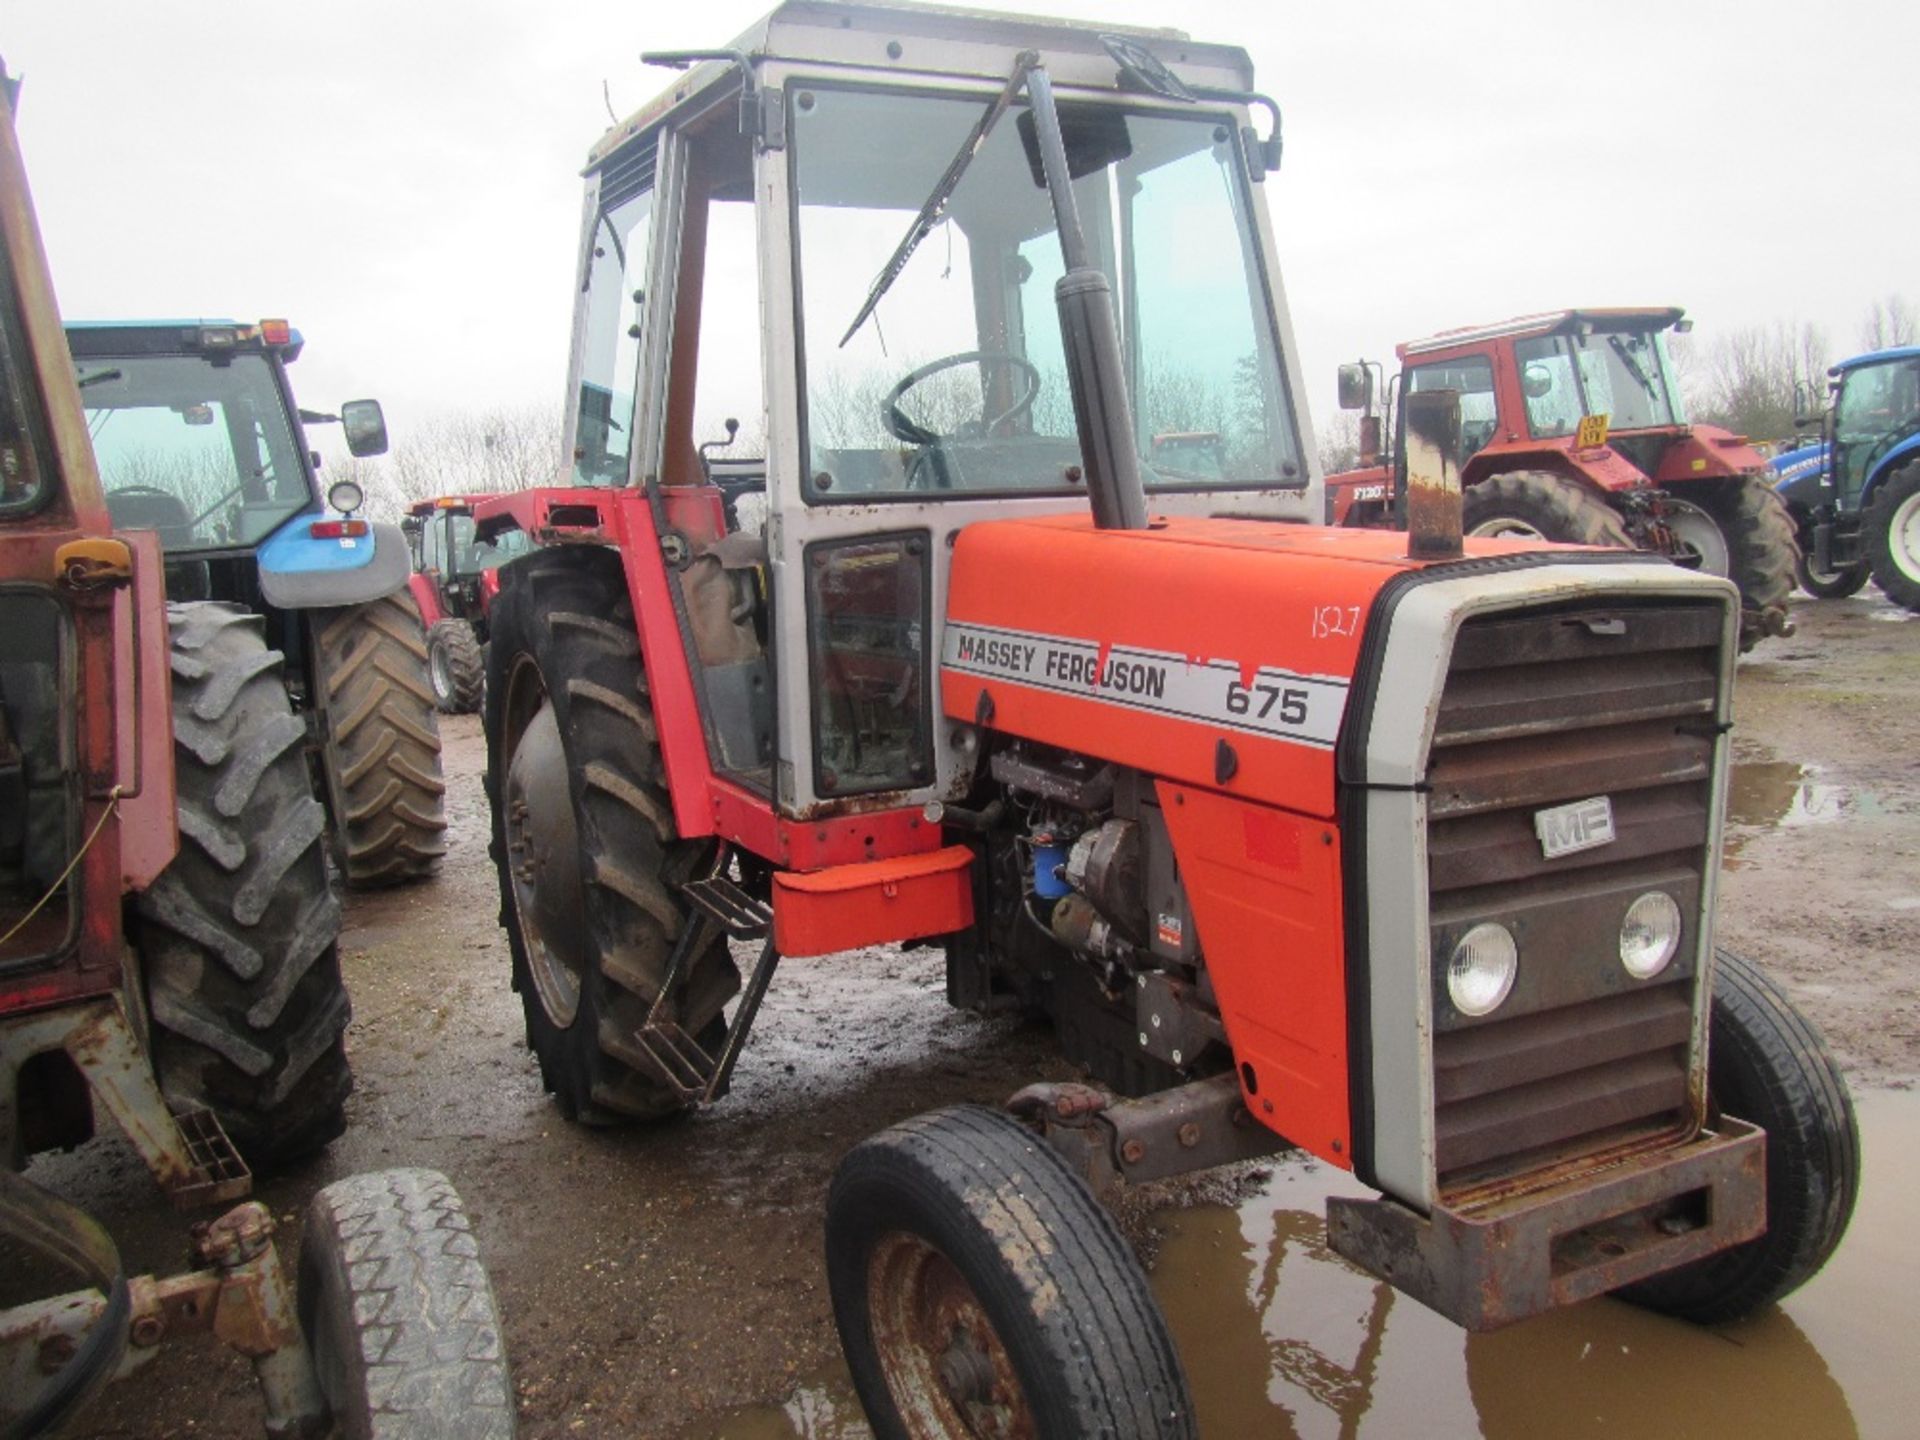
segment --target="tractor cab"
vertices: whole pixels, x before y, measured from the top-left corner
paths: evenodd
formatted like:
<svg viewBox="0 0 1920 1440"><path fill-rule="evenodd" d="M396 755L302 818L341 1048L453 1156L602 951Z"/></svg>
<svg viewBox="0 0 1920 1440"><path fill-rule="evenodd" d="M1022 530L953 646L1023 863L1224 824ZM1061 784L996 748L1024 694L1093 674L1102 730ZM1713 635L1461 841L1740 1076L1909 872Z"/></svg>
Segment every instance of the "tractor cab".
<svg viewBox="0 0 1920 1440"><path fill-rule="evenodd" d="M312 522L328 525L319 494L316 456L307 449L304 424L341 423L354 456L380 454L386 447L385 425L377 401L350 401L339 416L298 409L285 370L300 354L305 340L286 321L268 319L251 325L222 321L69 324L66 331L110 510L117 525L157 532L168 559L173 599L224 599L259 604L252 580L253 556L263 547L295 538L289 520L309 512ZM300 534L297 538L339 541L343 536Z"/></svg>
<svg viewBox="0 0 1920 1440"><path fill-rule="evenodd" d="M644 493L669 541L674 597L712 770L796 822L821 813L906 812L966 793L973 762L936 725L932 679L954 537L981 519L1086 511L1090 483L1054 294L1065 267L1025 74L1041 61L1058 92L1058 125L1087 261L1110 285L1123 378L1135 403L1123 446L1155 513L1237 512L1304 520L1320 509L1288 374L1290 346L1263 191L1268 153L1248 113L1251 67L1237 48L1185 44L1184 85L1136 82L1153 58L1132 41L1037 23L969 24L978 42L954 53L943 35L955 22L905 9L785 6L723 56L658 57L696 68L666 97L610 133L591 157L567 425L576 484Z"/></svg>

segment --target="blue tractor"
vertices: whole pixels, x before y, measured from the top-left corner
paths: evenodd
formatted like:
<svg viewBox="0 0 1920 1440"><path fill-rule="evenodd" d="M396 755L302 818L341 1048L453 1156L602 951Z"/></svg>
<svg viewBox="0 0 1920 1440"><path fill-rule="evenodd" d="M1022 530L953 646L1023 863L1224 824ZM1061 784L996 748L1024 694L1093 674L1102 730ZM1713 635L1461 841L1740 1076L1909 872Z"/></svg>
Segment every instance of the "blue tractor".
<svg viewBox="0 0 1920 1440"><path fill-rule="evenodd" d="M1772 462L1778 490L1798 528L1802 557L1796 574L1801 588L1818 599L1854 595L1871 577L1892 601L1920 613L1920 346L1904 346L1853 357L1831 368L1832 402L1826 414L1820 440L1779 455Z"/></svg>
<svg viewBox="0 0 1920 1440"><path fill-rule="evenodd" d="M435 872L445 851L444 785L422 622L409 590L410 553L400 527L364 519L360 485L344 479L323 495L303 425L340 423L353 456L373 455L387 449L385 422L376 400L349 401L338 416L298 409L286 373L304 341L288 323L188 320L68 325L67 336L111 517L118 528L155 530L161 542L169 602L220 601L264 622L266 646L285 655L283 677L303 726L280 732L278 743L304 742L328 817L335 861L347 884L361 889L415 879Z"/></svg>

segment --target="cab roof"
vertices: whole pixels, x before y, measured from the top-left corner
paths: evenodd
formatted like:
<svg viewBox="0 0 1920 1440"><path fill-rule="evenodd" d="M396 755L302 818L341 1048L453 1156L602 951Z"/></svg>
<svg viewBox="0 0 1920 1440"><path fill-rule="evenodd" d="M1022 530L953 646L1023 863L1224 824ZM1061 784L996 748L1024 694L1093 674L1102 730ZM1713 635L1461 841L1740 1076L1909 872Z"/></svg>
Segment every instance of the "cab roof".
<svg viewBox="0 0 1920 1440"><path fill-rule="evenodd" d="M1104 35L1123 37L1152 53L1188 84L1243 94L1253 88L1252 62L1242 47L1194 42L1181 30L1132 27L888 0L789 0L753 24L727 47L760 69L767 61L807 64L873 80L910 75L1005 81L1021 50L1038 50L1058 84L1113 88L1119 70L1100 41ZM738 67L726 61L706 61L689 70L673 85L603 135L590 154L587 169L593 170L608 154L705 91L733 82Z"/></svg>
<svg viewBox="0 0 1920 1440"><path fill-rule="evenodd" d="M1466 327L1440 332L1420 339L1403 342L1397 349L1402 358L1489 340L1571 333L1583 323L1601 331L1643 327L1664 330L1684 317L1683 307L1601 307L1559 310L1523 316L1488 325Z"/></svg>
<svg viewBox="0 0 1920 1440"><path fill-rule="evenodd" d="M1854 356L1837 363L1829 368L1829 376L1838 377L1850 370L1876 364L1920 357L1920 346L1910 345L1890 348Z"/></svg>
<svg viewBox="0 0 1920 1440"><path fill-rule="evenodd" d="M251 350L273 350L287 364L299 358L305 340L298 328L291 328L288 343L271 347L261 337L258 323L221 318L181 318L171 319L96 321L67 321L64 326L70 351L76 357L194 354L203 353L202 333L210 330L234 332L236 347Z"/></svg>

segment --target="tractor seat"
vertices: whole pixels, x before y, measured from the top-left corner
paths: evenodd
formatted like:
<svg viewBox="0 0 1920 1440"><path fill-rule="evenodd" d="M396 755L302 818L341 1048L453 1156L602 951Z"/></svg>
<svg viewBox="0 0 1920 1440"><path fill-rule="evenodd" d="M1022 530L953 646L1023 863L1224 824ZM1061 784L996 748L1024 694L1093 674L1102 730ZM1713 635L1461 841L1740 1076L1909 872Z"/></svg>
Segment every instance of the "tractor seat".
<svg viewBox="0 0 1920 1440"><path fill-rule="evenodd" d="M116 528L135 530L152 530L158 533L164 548L187 544L191 538L191 516L181 499L162 491L141 488L108 491L106 497L110 516Z"/></svg>

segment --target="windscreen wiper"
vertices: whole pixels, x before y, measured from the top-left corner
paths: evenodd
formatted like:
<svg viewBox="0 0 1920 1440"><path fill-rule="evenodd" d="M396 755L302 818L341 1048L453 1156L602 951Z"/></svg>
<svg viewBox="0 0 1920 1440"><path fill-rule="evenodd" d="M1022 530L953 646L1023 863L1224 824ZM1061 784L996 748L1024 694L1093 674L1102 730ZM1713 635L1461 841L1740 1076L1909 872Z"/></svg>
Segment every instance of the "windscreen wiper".
<svg viewBox="0 0 1920 1440"><path fill-rule="evenodd" d="M856 334L900 275L917 247L939 223L958 184L998 121L1008 110L1025 81L1029 71L1040 63L1038 53L1030 50L1018 53L1012 73L1002 91L988 106L933 189L896 248L875 279L863 304L838 345L843 348Z"/></svg>
<svg viewBox="0 0 1920 1440"><path fill-rule="evenodd" d="M1651 395L1658 398L1660 393L1635 356L1622 341L1618 333L1608 335L1608 343L1637 382Z"/></svg>

